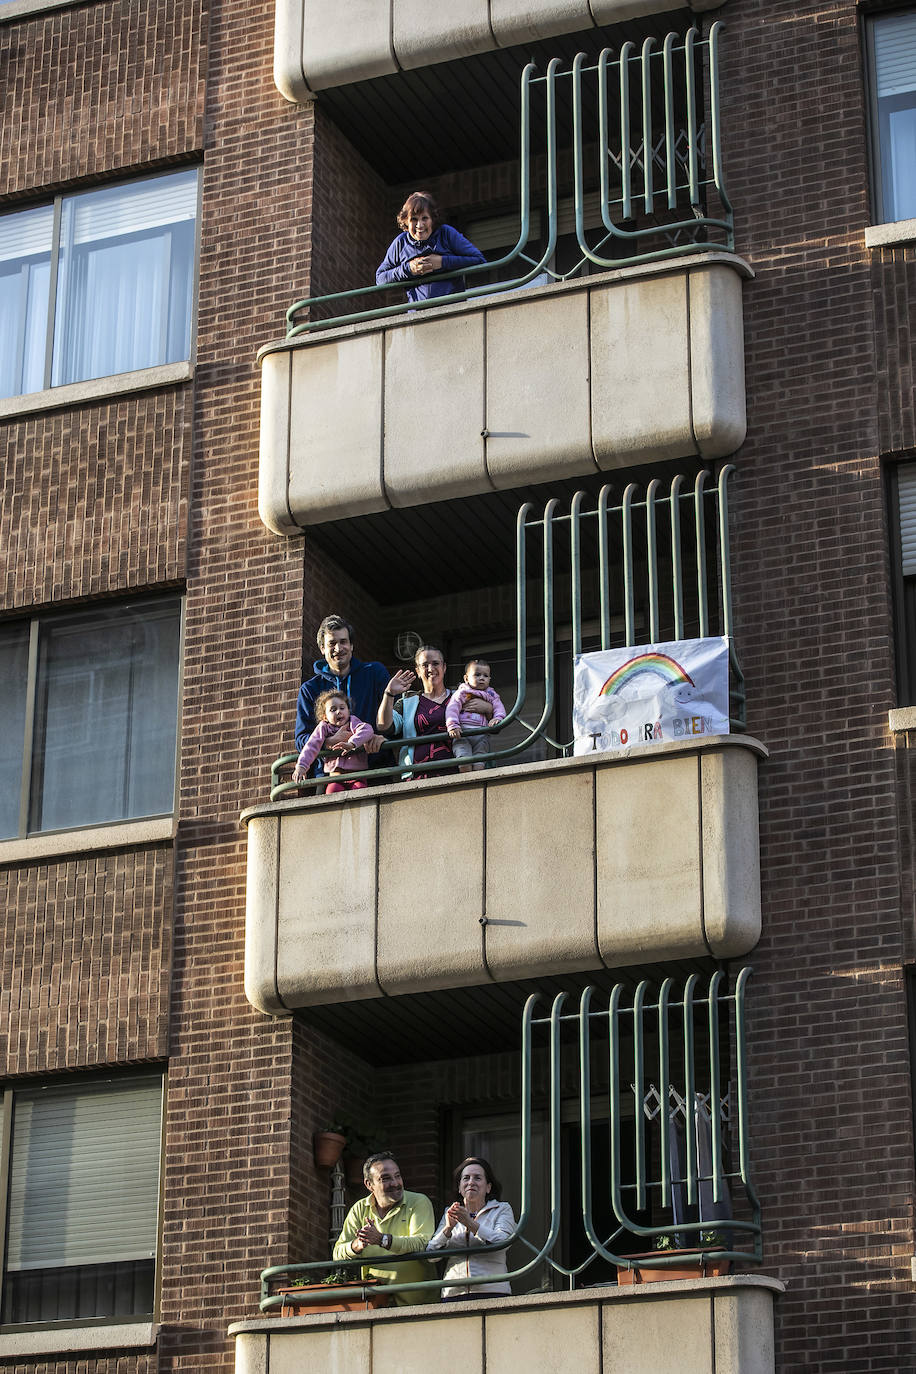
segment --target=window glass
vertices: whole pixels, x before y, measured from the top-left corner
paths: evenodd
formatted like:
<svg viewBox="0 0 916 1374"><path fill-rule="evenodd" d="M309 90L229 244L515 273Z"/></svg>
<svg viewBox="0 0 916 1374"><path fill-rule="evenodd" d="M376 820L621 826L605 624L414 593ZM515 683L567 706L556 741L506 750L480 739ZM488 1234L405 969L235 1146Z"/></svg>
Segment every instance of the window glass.
<svg viewBox="0 0 916 1374"><path fill-rule="evenodd" d="M8 396L184 360L190 358L198 171L187 171L60 198L57 230L53 205L0 217L0 394ZM52 265L56 274L53 306L50 291ZM48 357L48 334L53 335L52 357Z"/></svg>
<svg viewBox="0 0 916 1374"><path fill-rule="evenodd" d="M4 782L3 837L19 834L18 806L24 757L30 757L28 827L30 833L169 813L173 808L179 665L179 601L170 599L38 619L38 634L30 644L22 623L0 632L0 670L9 686L2 705L3 743L0 747L0 776ZM30 651L34 656L34 726L30 740L25 738Z"/></svg>
<svg viewBox="0 0 916 1374"><path fill-rule="evenodd" d="M892 567L894 571L897 668L898 672L898 705L916 704L916 461L891 466L889 473L891 495L890 510Z"/></svg>
<svg viewBox="0 0 916 1374"><path fill-rule="evenodd" d="M49 624L41 637L31 829L44 830L169 812L173 804L178 668L178 617L174 607L155 612L126 610Z"/></svg>
<svg viewBox="0 0 916 1374"><path fill-rule="evenodd" d="M41 389L43 384L49 298L50 264L53 223L53 206L0 217L0 394L7 396Z"/></svg>
<svg viewBox="0 0 916 1374"><path fill-rule="evenodd" d="M0 839L18 835L23 752L27 697L29 650L29 624L21 622L4 628L0 636Z"/></svg>
<svg viewBox="0 0 916 1374"><path fill-rule="evenodd" d="M186 172L133 186L110 188L65 200L62 211L52 386L144 368L188 358L190 349L190 307L192 290L196 172Z"/></svg>
<svg viewBox="0 0 916 1374"><path fill-rule="evenodd" d="M879 16L872 21L872 37L878 146L876 152L879 174L876 178L881 200L880 215L885 222L916 218L916 10Z"/></svg>
<svg viewBox="0 0 916 1374"><path fill-rule="evenodd" d="M3 1320L10 1322L152 1313L154 1264L157 1244L162 1081L153 1075L106 1082L22 1090L15 1094L10 1162Z"/></svg>

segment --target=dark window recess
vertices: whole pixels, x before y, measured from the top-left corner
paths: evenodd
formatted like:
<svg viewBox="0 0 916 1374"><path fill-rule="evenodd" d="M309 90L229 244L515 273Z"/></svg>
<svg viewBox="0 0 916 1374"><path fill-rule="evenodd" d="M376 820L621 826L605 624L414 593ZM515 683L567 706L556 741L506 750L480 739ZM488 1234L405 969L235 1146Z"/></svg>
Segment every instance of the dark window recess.
<svg viewBox="0 0 916 1374"><path fill-rule="evenodd" d="M131 1317L153 1313L155 1262L150 1259L125 1262L42 1269L8 1274L4 1288L3 1322L7 1324L59 1321L105 1317Z"/></svg>
<svg viewBox="0 0 916 1374"><path fill-rule="evenodd" d="M894 595L896 654L898 682L897 699L900 706L916 704L916 461L894 465L888 471L890 544Z"/></svg>

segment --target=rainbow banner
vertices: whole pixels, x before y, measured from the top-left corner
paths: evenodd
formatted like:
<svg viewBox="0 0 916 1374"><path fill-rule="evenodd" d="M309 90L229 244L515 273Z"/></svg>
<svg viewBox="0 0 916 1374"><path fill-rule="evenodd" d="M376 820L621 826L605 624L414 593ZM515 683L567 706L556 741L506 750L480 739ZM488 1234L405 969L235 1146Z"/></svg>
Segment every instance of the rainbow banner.
<svg viewBox="0 0 916 1374"><path fill-rule="evenodd" d="M575 661L573 714L576 755L597 751L619 750L659 743L729 733L728 674L728 640L722 636L584 653Z"/></svg>

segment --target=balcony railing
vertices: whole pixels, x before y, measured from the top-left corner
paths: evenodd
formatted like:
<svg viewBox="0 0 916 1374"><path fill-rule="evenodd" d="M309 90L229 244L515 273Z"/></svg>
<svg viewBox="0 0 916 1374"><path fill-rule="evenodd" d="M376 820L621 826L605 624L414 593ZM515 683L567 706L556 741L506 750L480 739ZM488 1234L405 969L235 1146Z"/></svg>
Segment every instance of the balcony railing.
<svg viewBox="0 0 916 1374"><path fill-rule="evenodd" d="M444 299L450 304L523 287L537 280L563 281L580 274L584 267L618 268L734 246L732 211L724 183L720 129L719 46L722 24L716 21L705 39L692 27L684 36L669 32L660 47L648 36L639 50L628 40L616 54L605 48L594 66L581 53L567 71L553 58L542 75L533 63L522 71L520 92L519 233L515 247L496 262L435 276L442 281L462 275L474 284ZM363 287L297 301L287 311L288 338L329 327L440 307L443 298L393 304L347 313L345 302L393 290L388 285ZM535 217L532 212L533 148L545 146L547 232L540 256L531 256ZM560 232L560 201L568 193L573 201L578 260L567 272L557 272L552 264ZM571 186L561 186L561 151L558 145L557 108L561 97L572 105ZM586 230L586 186L596 181L600 226L590 237ZM499 274L498 285L481 280ZM303 318L315 309L318 318Z"/></svg>
<svg viewBox="0 0 916 1374"><path fill-rule="evenodd" d="M704 470L689 485L677 474L665 492L659 479L652 479L641 497L637 484L628 484L618 504L611 505L612 488L604 485L596 500L578 491L565 512L556 499L548 502L542 514L534 517L531 502L520 507L516 524L516 678L515 699L501 723L463 733L495 735L489 758L491 765L515 761L538 740L556 757L572 753L573 738L558 739L549 731L558 701L558 634L561 626L569 626L569 654L573 665L585 646L586 621L597 620L597 634L588 647L609 648L720 634L728 637L730 662L730 709L732 729L742 731L745 723L745 684L735 648L729 549L728 487L735 469L727 463L714 481ZM404 757L382 768L348 773L348 779L369 778L376 782L421 772L435 774L454 767L454 759L412 764ZM296 783L288 778L297 756L289 753L273 762L270 801L313 790L327 780L312 778ZM535 634L543 651L543 704L536 718L527 715L532 659L529 637ZM383 746L400 754L417 741L408 735ZM447 733L423 735L423 744L449 740ZM511 726L514 738L501 744ZM558 556L562 539L565 567Z"/></svg>
<svg viewBox="0 0 916 1374"><path fill-rule="evenodd" d="M750 1176L744 1001L750 968L743 968L729 993L722 971L712 975L704 991L693 974L678 993L669 977L654 992L646 980L633 990L617 983L607 999L593 987L584 988L577 1010L567 1008L568 994L558 993L545 1015L537 993L527 1000L522 1024L520 1133L522 1194L515 1234L490 1252L520 1245L524 1255L507 1274L509 1280L523 1280L545 1264L555 1284L571 1289L592 1283L600 1261L624 1271L694 1266L698 1277L714 1265L761 1262L761 1211ZM561 1128L570 1082L579 1085L575 1119L581 1178L580 1194L564 1200ZM546 1169L550 1203L544 1234L535 1229L532 1181L539 1146L532 1131L535 1110L546 1110ZM273 1288L328 1270L327 1260L270 1267L261 1274L261 1311L270 1312L284 1304ZM386 1294L428 1289L432 1301L447 1281L432 1272L429 1281L385 1285ZM582 1234L586 1257L575 1264L561 1258L562 1242L573 1227ZM609 1133L608 1167L603 1173L596 1165L593 1127L601 1120ZM546 1060L546 1102L533 1090L539 1055ZM333 1266L353 1270L356 1288L364 1261L349 1259ZM320 1302L325 1295L321 1290L297 1293L295 1303ZM462 1287L493 1283L493 1274L460 1279ZM431 1252L436 1259L472 1252L458 1247ZM405 1262L372 1257L374 1270ZM608 1111L598 1116L592 1102L607 1095ZM651 1249L664 1238L673 1249Z"/></svg>

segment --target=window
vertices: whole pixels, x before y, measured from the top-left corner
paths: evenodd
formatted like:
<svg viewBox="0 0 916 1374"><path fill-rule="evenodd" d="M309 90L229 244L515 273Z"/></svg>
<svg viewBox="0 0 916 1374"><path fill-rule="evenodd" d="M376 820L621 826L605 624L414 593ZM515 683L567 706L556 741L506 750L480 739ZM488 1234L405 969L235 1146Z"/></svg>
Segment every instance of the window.
<svg viewBox="0 0 916 1374"><path fill-rule="evenodd" d="M2 1317L4 1324L152 1315L158 1230L162 1076L147 1075L8 1091L2 1100L10 1146L2 1167L8 1183Z"/></svg>
<svg viewBox="0 0 916 1374"><path fill-rule="evenodd" d="M0 216L0 396L6 397L183 360L190 358L198 171L187 171L57 198L54 204Z"/></svg>
<svg viewBox="0 0 916 1374"><path fill-rule="evenodd" d="M882 223L916 218L916 9L879 15L870 20L868 31L872 110L875 210Z"/></svg>
<svg viewBox="0 0 916 1374"><path fill-rule="evenodd" d="M0 627L0 838L163 814L173 810L179 667L180 607L178 597L44 616Z"/></svg>
<svg viewBox="0 0 916 1374"><path fill-rule="evenodd" d="M888 471L890 498L889 505L894 593L898 686L898 705L916 705L916 461L890 467Z"/></svg>

